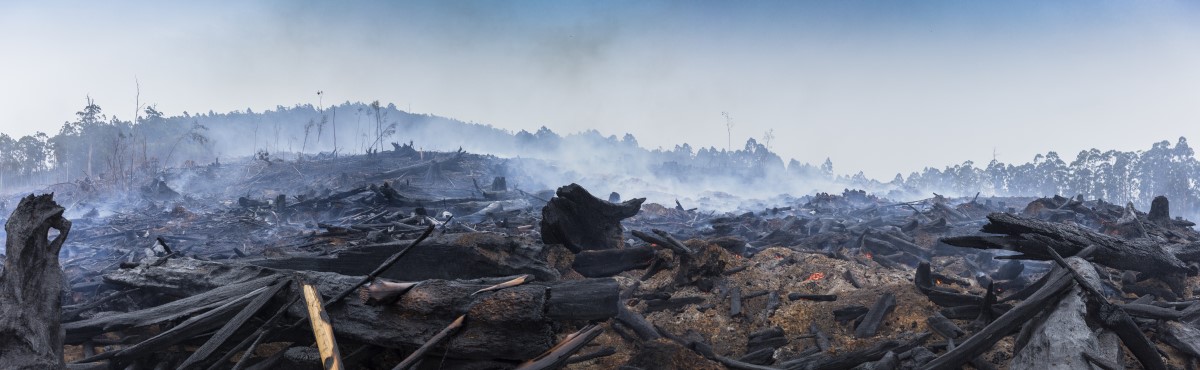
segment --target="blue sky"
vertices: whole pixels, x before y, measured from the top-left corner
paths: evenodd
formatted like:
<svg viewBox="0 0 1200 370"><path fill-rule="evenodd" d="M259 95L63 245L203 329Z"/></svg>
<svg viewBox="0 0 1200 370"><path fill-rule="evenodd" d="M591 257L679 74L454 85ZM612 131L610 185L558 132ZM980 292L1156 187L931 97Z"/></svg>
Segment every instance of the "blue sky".
<svg viewBox="0 0 1200 370"><path fill-rule="evenodd" d="M1056 150L1069 159L1082 148L1138 150L1157 140L1200 135L1200 8L1192 1L920 1L656 2L609 1L251 2L4 2L0 5L0 131L21 136L37 130L53 132L92 96L107 112L127 119L134 111L134 76L141 83L141 99L169 114L268 108L316 101L316 90L325 90L325 102L382 100L404 108L517 130L546 126L565 133L594 128L605 134L634 133L643 145L668 147L685 140L695 146L726 146L723 110L734 118L733 145L774 130L773 148L786 157L816 164L831 156L838 173L860 169L877 178L968 160L986 164L995 151L1002 162L1028 162L1035 153Z"/></svg>

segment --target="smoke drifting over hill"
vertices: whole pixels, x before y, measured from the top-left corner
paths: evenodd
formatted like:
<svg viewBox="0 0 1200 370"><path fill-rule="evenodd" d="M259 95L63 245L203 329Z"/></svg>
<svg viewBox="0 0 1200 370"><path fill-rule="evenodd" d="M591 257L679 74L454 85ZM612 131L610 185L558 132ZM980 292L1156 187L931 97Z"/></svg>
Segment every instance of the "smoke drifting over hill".
<svg viewBox="0 0 1200 370"><path fill-rule="evenodd" d="M624 192L668 204L677 198L718 210L757 206L744 200L860 189L895 200L924 199L935 193L950 196L1020 196L1081 195L1120 204L1130 202L1145 208L1156 194L1170 197L1181 215L1193 215L1200 206L1200 186L1190 181L1200 173L1200 166L1185 138L1155 143L1148 150L1133 152L1090 150L1080 152L1073 160L1051 151L1027 163L1009 164L994 161L982 166L969 161L882 180L869 178L862 173L837 176L832 159L816 165L779 157L769 144L750 139L734 148L695 147L683 142L671 148L644 148L632 134L606 136L595 130L561 134L544 127L536 131L509 132L489 125L403 111L390 104L348 102L328 107L300 105L259 112L248 111L194 114L166 117L152 107L145 110L136 123L109 118L97 104L91 102L55 135L33 135L17 139L0 135L0 168L8 190L90 178L114 180L130 189L167 167L187 166L256 155L266 159L289 161L393 150L408 144L416 151L465 151L509 158L509 170L528 182L513 185L534 191L574 182L597 189Z"/></svg>

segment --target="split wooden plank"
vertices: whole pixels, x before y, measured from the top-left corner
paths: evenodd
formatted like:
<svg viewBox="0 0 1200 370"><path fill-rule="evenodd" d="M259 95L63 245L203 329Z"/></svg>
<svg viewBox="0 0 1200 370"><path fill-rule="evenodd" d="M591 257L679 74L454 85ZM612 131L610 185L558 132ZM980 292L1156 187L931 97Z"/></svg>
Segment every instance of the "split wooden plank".
<svg viewBox="0 0 1200 370"><path fill-rule="evenodd" d="M310 324L318 347L324 369L329 370L343 370L343 365L340 352L338 348L329 316L324 308L325 304L323 303L319 293L313 285L304 282L302 287Z"/></svg>

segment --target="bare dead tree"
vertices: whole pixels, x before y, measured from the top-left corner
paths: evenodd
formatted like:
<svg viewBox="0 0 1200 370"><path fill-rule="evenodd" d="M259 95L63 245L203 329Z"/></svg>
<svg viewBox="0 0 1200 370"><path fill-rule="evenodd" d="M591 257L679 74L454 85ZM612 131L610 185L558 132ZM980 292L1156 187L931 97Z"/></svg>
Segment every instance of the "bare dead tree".
<svg viewBox="0 0 1200 370"><path fill-rule="evenodd" d="M732 119L728 112L723 112L720 112L726 121L727 135L727 150L732 151L731 139L732 135L732 128L735 126Z"/></svg>

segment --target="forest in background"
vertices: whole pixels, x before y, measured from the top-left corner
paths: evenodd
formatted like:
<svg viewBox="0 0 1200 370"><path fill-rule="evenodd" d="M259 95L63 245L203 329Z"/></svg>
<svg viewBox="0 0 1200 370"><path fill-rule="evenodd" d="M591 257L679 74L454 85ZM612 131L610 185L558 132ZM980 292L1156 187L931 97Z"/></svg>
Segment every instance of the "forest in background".
<svg viewBox="0 0 1200 370"><path fill-rule="evenodd" d="M82 109L54 135L39 133L18 138L0 133L0 187L6 193L59 183L87 180L119 190L135 189L166 168L212 163L224 158L241 158L253 155L280 160L312 160L340 154L369 154L393 149L395 143L411 143L416 149L443 151L460 149L502 157L556 160L578 171L626 171L634 175L666 177L683 184L722 178L751 186L785 183L790 185L769 189L805 193L849 188L863 189L894 200L926 199L934 192L950 196L1024 196L1081 195L1119 204L1130 202L1144 210L1155 195L1167 195L1176 214L1200 215L1200 164L1183 136L1173 143L1164 140L1138 151L1084 150L1070 160L1052 151L1024 163L1010 164L993 160L982 167L970 161L941 168L932 167L887 181L868 178L861 172L851 175L836 175L830 158L819 164L785 161L771 150L772 145L789 145L767 136L759 140L750 137L740 148L692 147L686 143L670 148L646 149L631 134L606 136L594 130L562 135L544 127L534 132L511 132L487 125L431 115L403 112L391 104L347 102L327 107L305 104L258 112L252 110L165 116L154 106L143 107L132 121L108 115L90 98Z"/></svg>

